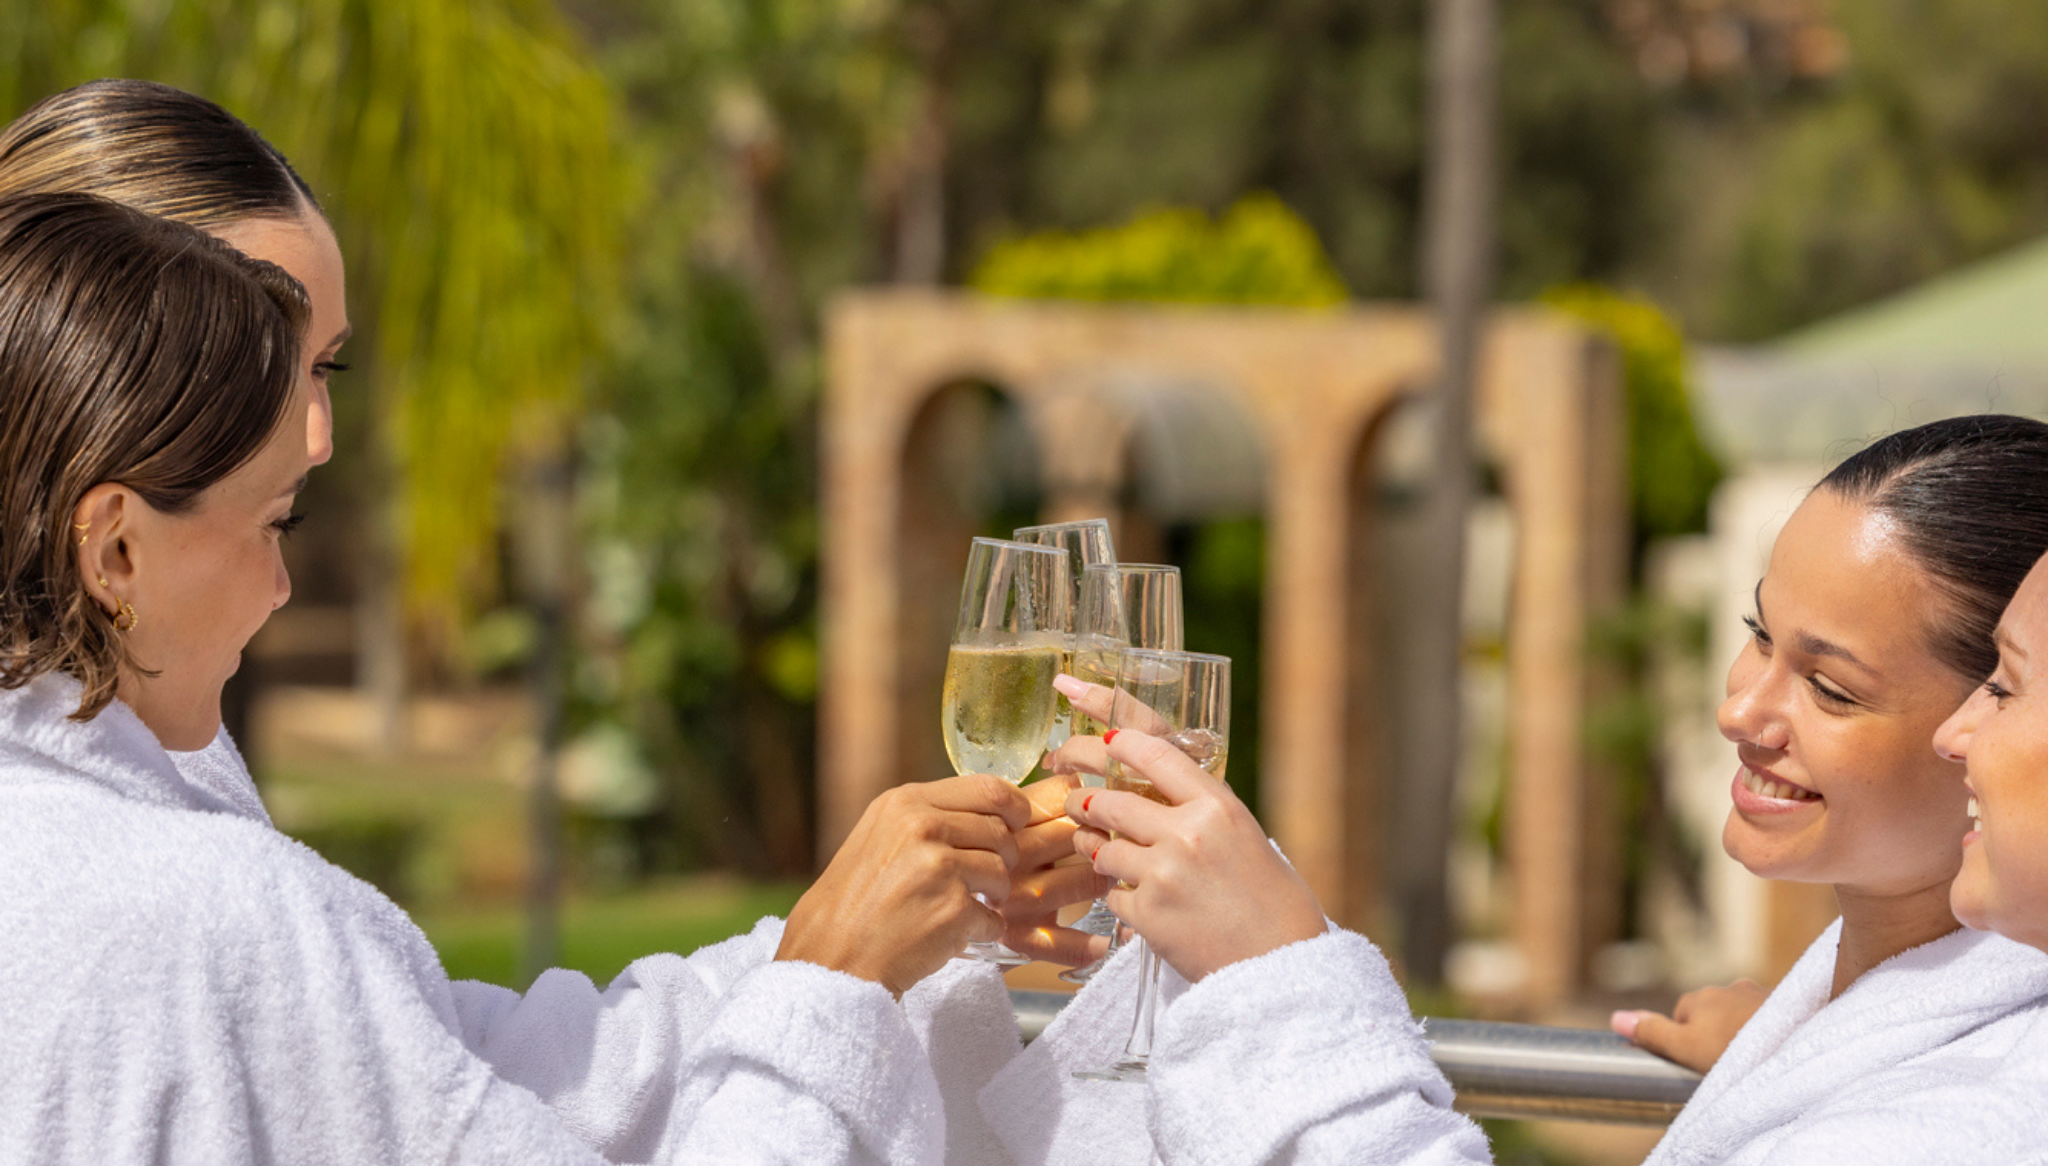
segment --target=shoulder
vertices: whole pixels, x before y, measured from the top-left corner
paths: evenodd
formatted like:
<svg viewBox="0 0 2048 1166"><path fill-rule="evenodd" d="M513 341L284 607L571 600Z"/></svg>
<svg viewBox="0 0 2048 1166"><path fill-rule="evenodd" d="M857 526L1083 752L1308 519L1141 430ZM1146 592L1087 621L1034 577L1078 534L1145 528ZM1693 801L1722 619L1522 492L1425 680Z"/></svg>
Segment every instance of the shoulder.
<svg viewBox="0 0 2048 1166"><path fill-rule="evenodd" d="M259 949L276 954L286 942L305 956L335 959L365 945L392 948L386 956L431 976L421 964L439 962L409 919L381 893L264 823L238 816L139 803L95 791L10 791L0 798L0 915L30 930L62 927L79 942L92 942L119 962L164 957L181 948L222 954Z"/></svg>

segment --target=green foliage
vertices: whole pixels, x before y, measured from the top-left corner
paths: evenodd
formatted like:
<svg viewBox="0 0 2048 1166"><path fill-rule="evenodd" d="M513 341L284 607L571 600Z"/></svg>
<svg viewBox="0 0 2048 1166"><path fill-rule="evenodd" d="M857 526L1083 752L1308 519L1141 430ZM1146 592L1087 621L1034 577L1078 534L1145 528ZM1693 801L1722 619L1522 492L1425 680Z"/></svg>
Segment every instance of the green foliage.
<svg viewBox="0 0 2048 1166"><path fill-rule="evenodd" d="M616 141L614 99L548 0L197 0L172 4L127 4L104 0L9 4L0 16L0 97L10 114L43 94L96 76L125 75L163 80L211 97L250 122L286 153L322 198L346 252L358 338L351 350L368 354L369 421L402 477L395 519L414 611L446 626L488 597L495 570L498 488L505 461L521 445L558 440L563 421L580 407L618 298L622 215L633 186ZM345 414L351 405L346 384L336 387Z"/></svg>
<svg viewBox="0 0 2048 1166"><path fill-rule="evenodd" d="M809 363L779 365L746 289L717 268L693 266L643 277L637 327L628 333L606 413L592 424L585 489L595 568L590 616L599 649L577 680L580 697L600 715L620 719L649 747L669 781L676 863L688 868L709 863L758 871L800 872L809 868L810 713L817 685L814 470L809 438L816 383Z"/></svg>
<svg viewBox="0 0 2048 1166"><path fill-rule="evenodd" d="M418 824L405 817L379 816L335 819L298 828L291 833L330 862L380 889L395 901L405 905L416 900L414 867L423 832Z"/></svg>
<svg viewBox="0 0 2048 1166"><path fill-rule="evenodd" d="M1867 0L1832 6L1848 43L1848 69L1826 90L1788 93L1770 100L1682 110L1671 122L1673 177L1686 185L1672 200L1676 229L1656 277L1697 335L1734 340L1764 339L1910 286L1931 276L2048 231L2048 138L2041 133L2042 111L2048 108L2048 6L2033 0L1976 0L1959 4L1926 4L1905 0Z"/></svg>
<svg viewBox="0 0 2048 1166"><path fill-rule="evenodd" d="M992 295L1082 300L1325 306L1343 302L1348 295L1311 228L1273 195L1253 195L1240 200L1216 223L1194 208L1166 208L1143 213L1124 225L1083 232L1046 232L999 244L990 250L969 281L974 289Z"/></svg>
<svg viewBox="0 0 2048 1166"><path fill-rule="evenodd" d="M1626 396L1630 511L1638 551L1651 539L1706 530L1708 504L1724 473L1719 461L1701 438L1693 420L1684 337L1675 322L1648 299L1589 285L1572 285L1545 292L1541 301L1608 335L1623 358Z"/></svg>

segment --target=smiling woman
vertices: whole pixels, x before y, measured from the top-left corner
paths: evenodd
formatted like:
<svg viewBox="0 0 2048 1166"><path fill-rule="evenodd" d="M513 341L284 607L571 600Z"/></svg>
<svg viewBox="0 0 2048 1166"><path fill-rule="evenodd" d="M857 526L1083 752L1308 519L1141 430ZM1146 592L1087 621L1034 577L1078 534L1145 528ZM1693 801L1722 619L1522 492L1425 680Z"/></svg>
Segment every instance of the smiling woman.
<svg viewBox="0 0 2048 1166"><path fill-rule="evenodd" d="M2048 951L2048 559L2036 564L2006 612L1997 634L1998 664L1988 681L1942 726L1935 743L1945 757L1964 765L1972 829L1965 835L1961 870L1951 889L1951 904L1959 920L1972 927L1994 931Z"/></svg>
<svg viewBox="0 0 2048 1166"><path fill-rule="evenodd" d="M1617 1026L1656 1051L1687 1049L1709 1073L1647 1161L1648 1165L2009 1161L2005 1148L2039 1143L2038 1104L1995 1107L1979 1125L1985 1140L1958 1145L1947 1121L1905 1101L1980 1079L2048 1017L2048 955L1995 935L1961 929L1949 900L1968 918L2048 917L2026 897L2048 888L2046 798L2022 792L2048 754L1987 714L1988 694L1971 703L1984 724L1972 741L1952 726L1949 754L1968 752L1985 822L1965 866L1966 809L1962 767L1933 749L1935 729L1992 669L1998 614L2048 543L2048 425L2016 417L1976 416L1938 422L1884 438L1842 464L1804 501L1778 537L1718 719L1736 752L1726 850L1760 876L1832 884L1843 914L1765 999L1760 989L1682 1002L1676 1020L1651 1013L1617 1013ZM1383 957L1363 937L1296 921L1285 928L1213 925L1216 918L1279 921L1313 898L1299 880L1277 873L1263 833L1231 793L1152 740L1119 733L1108 753L1149 776L1175 804L1161 808L1109 790L1069 800L1077 849L1129 883L1127 919L1191 981L1164 1015L1145 1092L1044 1087L1062 1066L1099 1062L1121 1033L1111 1019L1129 1010L1130 967L1112 964L982 1096L1018 1159L1081 1163L1105 1160L1351 1162L1487 1162L1479 1132L1450 1111L1449 1087L1430 1063ZM2034 680L2010 648L1994 683L2020 692ZM1069 691L1078 706L1101 694Z"/></svg>

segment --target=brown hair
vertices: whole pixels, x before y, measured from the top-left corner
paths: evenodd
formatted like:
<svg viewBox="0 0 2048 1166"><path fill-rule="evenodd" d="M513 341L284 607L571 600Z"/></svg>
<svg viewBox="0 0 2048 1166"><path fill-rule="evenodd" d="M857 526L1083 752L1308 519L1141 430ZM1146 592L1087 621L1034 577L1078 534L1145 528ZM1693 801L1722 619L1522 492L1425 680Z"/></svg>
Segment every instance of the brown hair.
<svg viewBox="0 0 2048 1166"><path fill-rule="evenodd" d="M1904 547L1950 604L1945 618L1926 630L1936 658L1973 683L1986 680L1998 663L1993 634L2001 614L2034 564L2048 551L2048 492L2040 486L2048 472L2048 423L2016 416L1981 413L1932 422L1883 437L1837 466L1817 486L1893 519Z"/></svg>
<svg viewBox="0 0 2048 1166"><path fill-rule="evenodd" d="M318 214L318 200L281 154L246 124L208 100L160 83L120 79L89 82L43 99L0 132L0 195L36 192L75 191L94 193L135 208L212 231L253 218L298 219L309 208Z"/></svg>
<svg viewBox="0 0 2048 1166"><path fill-rule="evenodd" d="M125 485L161 513L188 511L204 491L252 459L279 427L296 386L300 337L309 315L304 289L280 267L252 259L200 231L85 193L0 197L0 689L15 689L49 671L67 672L85 686L76 719L91 719L112 699L121 668L135 666L122 639L85 590L70 523L86 491L107 481Z"/></svg>

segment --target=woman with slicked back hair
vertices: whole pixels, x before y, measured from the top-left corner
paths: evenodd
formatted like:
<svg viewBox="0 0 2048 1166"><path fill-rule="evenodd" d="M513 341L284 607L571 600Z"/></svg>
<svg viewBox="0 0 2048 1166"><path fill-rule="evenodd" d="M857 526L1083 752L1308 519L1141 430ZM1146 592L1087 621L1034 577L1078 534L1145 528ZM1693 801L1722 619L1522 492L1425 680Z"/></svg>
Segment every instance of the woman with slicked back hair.
<svg viewBox="0 0 2048 1166"><path fill-rule="evenodd" d="M1733 1012L1732 1039L1698 1014L1617 1013L1624 1035L1675 1058L1688 1050L1707 1074L1645 1165L2017 1161L2012 1148L2044 1145L2040 1107L2004 1108L1961 1142L1948 1122L1900 1101L1982 1077L1978 1066L2006 1058L2048 1014L2048 954L1962 925L1950 901L1970 820L1959 766L1936 748L1936 729L1991 672L1998 616L2048 545L2048 424L2012 416L1970 416L1935 422L1883 438L1834 469L1788 518L1757 587L1748 644L1731 666L1717 721L1736 752L1723 849L1760 877L1831 884L1842 914L1766 997ZM1450 1110L1451 1095L1382 956L1365 937L1328 927L1307 887L1278 859L1243 804L1161 740L1122 732L1112 742L1070 741L1071 761L1098 765L1105 754L1150 776L1170 807L1110 791L1070 799L1077 848L1120 885L1110 903L1190 984L1163 1015L1145 1090L1043 1089L1045 1063L1107 1064L1130 969L1107 967L1049 1031L982 1094L992 1121L1017 1123L1009 1145L1054 1143L1043 1163L1160 1158L1166 1162L1483 1163L1492 1157L1477 1127ZM1847 1129L1882 1130L1857 1142L1886 1152L1838 1156ZM1107 693L1060 679L1075 707L1099 706ZM1091 1141L1061 1130L1114 1130Z"/></svg>
<svg viewBox="0 0 2048 1166"><path fill-rule="evenodd" d="M148 82L99 81L47 98L0 132L0 936L0 1163L588 1161L926 1163L945 1153L961 1091L1017 1046L999 978L949 957L1005 927L997 912L1022 851L1048 866L1074 828L1056 813L1067 783L1049 781L1032 799L990 776L912 783L879 797L791 916L687 957L660 953L635 962L602 990L576 972L548 970L525 991L448 979L417 926L382 894L276 832L220 717L220 691L251 635L290 592L278 547L306 472L331 454L326 381L347 331L340 253L308 186L257 133L205 99ZM1065 872L1075 902L1097 888Z"/></svg>
<svg viewBox="0 0 2048 1166"><path fill-rule="evenodd" d="M260 134L211 101L160 83L122 79L89 82L41 100L0 131L0 195L66 191L96 194L155 215L195 226L253 256L277 264L297 279L310 295L310 338L300 364L309 395L307 445L314 466L327 462L333 450L329 377L342 368L337 354L350 335L341 251L310 187Z"/></svg>

